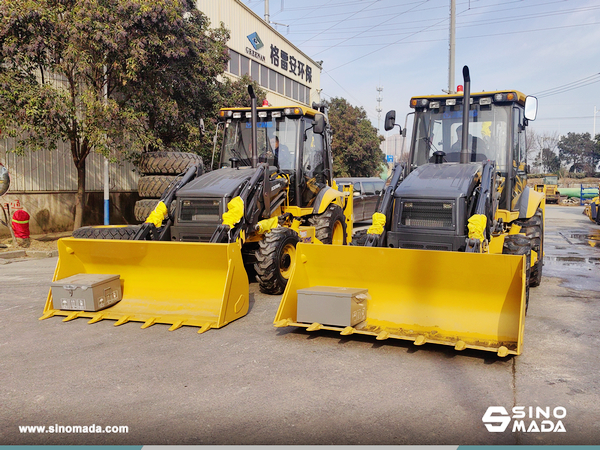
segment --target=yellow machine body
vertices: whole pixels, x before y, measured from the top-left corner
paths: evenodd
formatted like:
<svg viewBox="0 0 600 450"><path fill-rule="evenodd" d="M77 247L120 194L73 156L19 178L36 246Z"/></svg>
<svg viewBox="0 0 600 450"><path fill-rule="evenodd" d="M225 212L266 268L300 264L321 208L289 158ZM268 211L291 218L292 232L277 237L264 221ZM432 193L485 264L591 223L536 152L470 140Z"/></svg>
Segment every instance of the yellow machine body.
<svg viewBox="0 0 600 450"><path fill-rule="evenodd" d="M526 266L524 256L368 247L336 246L321 246L298 244L296 255L296 265L283 296L274 322L277 327L293 326L306 328L310 331L322 329L340 331L342 335L359 334L376 336L380 340L391 338L414 341L415 346L430 343L450 345L459 350L469 348L496 352L500 356L521 354L525 315ZM331 326L319 323L298 323L297 318L298 289L322 286L367 289L366 320L352 327Z"/></svg>
<svg viewBox="0 0 600 450"><path fill-rule="evenodd" d="M120 276L123 299L111 307L95 312L58 310L53 308L52 290L48 296L42 319L57 315L66 316L65 321L81 317L88 317L92 323L105 319L115 320L117 325L130 321L143 322L142 329L157 323L168 324L171 331L184 325L200 327L199 332L204 332L211 328L219 328L245 315L249 307L249 284L244 268L239 243L219 244L116 240L104 240L65 238L58 241L59 259L52 281L60 280L76 274L116 274Z"/></svg>

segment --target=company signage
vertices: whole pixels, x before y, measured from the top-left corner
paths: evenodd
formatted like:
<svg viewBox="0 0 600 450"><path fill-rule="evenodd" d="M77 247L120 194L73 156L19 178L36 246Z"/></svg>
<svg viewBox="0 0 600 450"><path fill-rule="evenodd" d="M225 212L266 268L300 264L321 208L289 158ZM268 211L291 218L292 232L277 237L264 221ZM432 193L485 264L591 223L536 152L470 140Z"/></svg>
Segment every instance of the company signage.
<svg viewBox="0 0 600 450"><path fill-rule="evenodd" d="M312 76L313 68L295 55L287 52L279 48L276 45L270 44L270 56L269 60L272 65L299 78L307 83L312 83ZM258 34L255 32L247 36L253 48L247 47L245 49L247 55L261 62L266 62L266 57L258 51L265 46L264 45Z"/></svg>
<svg viewBox="0 0 600 450"><path fill-rule="evenodd" d="M534 407L516 406L511 409L512 414L509 414L505 408L501 406L492 406L487 409L482 418L486 428L490 432L505 432L508 428L513 432L566 432L562 419L566 417L567 413L566 408L559 406L554 408L546 407ZM512 421L512 428L509 427Z"/></svg>

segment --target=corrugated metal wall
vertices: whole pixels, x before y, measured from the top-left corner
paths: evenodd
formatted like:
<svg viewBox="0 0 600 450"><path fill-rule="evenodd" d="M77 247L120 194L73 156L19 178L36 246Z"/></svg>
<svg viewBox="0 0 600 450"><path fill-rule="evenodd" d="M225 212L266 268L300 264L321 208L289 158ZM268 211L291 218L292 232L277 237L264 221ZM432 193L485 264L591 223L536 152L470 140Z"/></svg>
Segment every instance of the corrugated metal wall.
<svg viewBox="0 0 600 450"><path fill-rule="evenodd" d="M57 151L45 151L31 152L23 156L19 156L11 152L14 147L14 139L0 139L0 161L9 171L11 183L9 192L44 192L77 191L77 172L71 156L69 143L59 143ZM109 163L110 191L136 191L139 175L133 171L134 167L131 163L126 162L119 164ZM104 156L92 152L86 160L86 191L103 191Z"/></svg>

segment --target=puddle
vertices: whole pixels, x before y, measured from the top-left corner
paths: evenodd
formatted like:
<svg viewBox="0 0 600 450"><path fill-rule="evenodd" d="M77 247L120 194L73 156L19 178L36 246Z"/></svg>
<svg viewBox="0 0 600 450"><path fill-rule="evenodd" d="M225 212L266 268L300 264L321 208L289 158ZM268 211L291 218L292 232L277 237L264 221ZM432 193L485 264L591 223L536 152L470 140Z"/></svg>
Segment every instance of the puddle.
<svg viewBox="0 0 600 450"><path fill-rule="evenodd" d="M544 264L550 264L557 263L561 265L570 266L600 266L600 257L591 257L569 256L544 256Z"/></svg>
<svg viewBox="0 0 600 450"><path fill-rule="evenodd" d="M596 247L600 248L600 230L594 230L589 232L581 233L567 233L559 232L560 235L572 245L588 245L591 247Z"/></svg>

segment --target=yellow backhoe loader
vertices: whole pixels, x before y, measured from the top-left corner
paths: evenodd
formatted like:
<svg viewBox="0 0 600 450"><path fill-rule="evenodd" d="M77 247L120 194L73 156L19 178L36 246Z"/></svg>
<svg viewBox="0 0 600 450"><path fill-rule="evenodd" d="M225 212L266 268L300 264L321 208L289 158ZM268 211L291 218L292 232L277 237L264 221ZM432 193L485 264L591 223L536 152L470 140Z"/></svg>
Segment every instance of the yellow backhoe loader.
<svg viewBox="0 0 600 450"><path fill-rule="evenodd" d="M391 338L413 341L415 345L434 343L454 346L457 351L469 348L496 352L500 356L521 353L529 287L540 284L543 260L544 195L526 186L525 127L536 115L538 100L516 91L496 91L471 94L469 70L464 66L464 92L450 95L413 97L409 103L415 114L409 161L406 166L396 166L381 196L378 210L373 216L373 224L365 234L355 236L356 246L330 248L298 245L295 269L283 295L274 323L278 327L304 327L311 332L322 329L340 331L342 335L358 334L371 335L380 340ZM395 125L395 111L389 111L384 127L390 131Z"/></svg>
<svg viewBox="0 0 600 450"><path fill-rule="evenodd" d="M249 305L249 273L255 274L262 292L281 295L292 272L297 243L346 245L352 237L352 202L351 187L340 192L332 181L333 167L330 131L323 107L257 107L255 94L249 86L252 108L226 108L219 111L224 134L218 169L203 173L202 164L190 166L186 173L168 188L144 224L136 226L85 227L75 231L74 237L59 240L59 258L42 319L57 315L66 316L65 321L85 316L93 323L103 319L116 320L115 326L130 321L143 322L142 329L157 323L169 324L172 330L184 325L199 326L199 332L221 327L247 313ZM111 287L108 282L114 278L120 281Z"/></svg>

